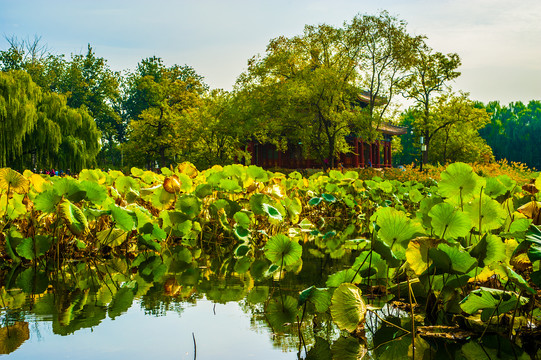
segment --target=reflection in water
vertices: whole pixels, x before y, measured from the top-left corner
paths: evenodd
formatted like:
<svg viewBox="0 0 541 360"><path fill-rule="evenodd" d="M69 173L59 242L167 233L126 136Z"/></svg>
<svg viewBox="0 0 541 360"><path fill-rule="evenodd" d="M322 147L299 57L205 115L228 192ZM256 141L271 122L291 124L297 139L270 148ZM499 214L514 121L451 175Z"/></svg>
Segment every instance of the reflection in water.
<svg viewBox="0 0 541 360"><path fill-rule="evenodd" d="M270 272L271 264L263 258L245 260L241 271L235 257L219 259L205 255L193 254L185 248L172 248L166 257L145 252L134 259L116 259L100 263L93 261L67 264L59 271L46 271L45 267L24 269L16 267L0 274L1 317L0 352L14 359L41 358L116 359L120 358L143 359L160 356L187 359L194 359L194 337L197 344L197 359L311 359L315 360L375 358L396 360L412 355L411 336L399 329L411 329L410 319L398 310L388 307L377 311L378 317L368 314L364 340L348 336L336 328L328 311L316 312L322 301L300 301L299 293L313 285L324 286L328 275L340 269L340 264L305 254L301 271L287 272L279 280L276 272ZM467 344L445 343L416 338L416 357L427 359L454 357L467 357L480 351L491 353L492 349L524 354L508 343L503 344L499 337L486 336L483 346L473 342ZM321 289L311 293L321 295Z"/></svg>

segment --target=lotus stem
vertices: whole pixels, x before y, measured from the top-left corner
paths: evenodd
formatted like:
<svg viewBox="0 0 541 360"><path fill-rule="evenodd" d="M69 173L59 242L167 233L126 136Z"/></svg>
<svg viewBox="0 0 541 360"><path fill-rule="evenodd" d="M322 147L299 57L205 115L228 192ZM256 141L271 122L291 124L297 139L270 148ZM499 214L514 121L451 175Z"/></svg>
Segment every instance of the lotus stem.
<svg viewBox="0 0 541 360"><path fill-rule="evenodd" d="M413 307L412 298L412 290L409 278L409 275L406 274L407 278L408 291L408 295L410 306L411 319L412 323L411 327L412 327L411 333L412 335L412 349L413 353L412 358L415 358L415 323Z"/></svg>

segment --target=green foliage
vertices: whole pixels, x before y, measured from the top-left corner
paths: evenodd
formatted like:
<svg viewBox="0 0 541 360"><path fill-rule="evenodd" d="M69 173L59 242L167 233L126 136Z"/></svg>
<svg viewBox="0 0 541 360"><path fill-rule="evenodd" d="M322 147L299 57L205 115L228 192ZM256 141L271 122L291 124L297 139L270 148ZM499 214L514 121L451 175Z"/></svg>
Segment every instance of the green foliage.
<svg viewBox="0 0 541 360"><path fill-rule="evenodd" d="M355 331L360 324L364 321L367 309L359 288L353 284L345 283L339 286L334 292L332 297L330 309L333 320L341 330L345 330L349 332Z"/></svg>

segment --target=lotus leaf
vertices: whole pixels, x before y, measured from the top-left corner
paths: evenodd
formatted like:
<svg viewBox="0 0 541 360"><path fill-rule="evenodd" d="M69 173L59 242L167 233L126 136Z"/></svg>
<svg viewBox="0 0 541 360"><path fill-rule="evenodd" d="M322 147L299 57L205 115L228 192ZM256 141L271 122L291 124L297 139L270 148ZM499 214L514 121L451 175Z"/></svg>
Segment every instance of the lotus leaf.
<svg viewBox="0 0 541 360"><path fill-rule="evenodd" d="M505 252L505 245L500 237L492 234L486 234L475 246L470 252L470 255L477 259L479 267L484 267L505 260L506 257Z"/></svg>
<svg viewBox="0 0 541 360"><path fill-rule="evenodd" d="M326 282L326 286L332 288L337 287L344 283L352 283L357 284L361 282L362 278L356 270L352 269L345 269L347 270L342 270L330 275Z"/></svg>
<svg viewBox="0 0 541 360"><path fill-rule="evenodd" d="M281 333L287 332L291 325L297 321L297 316L299 316L298 307L298 303L296 299L290 296L288 296L283 299L279 298L274 298L269 302L265 312L265 315L269 322L273 330L273 331Z"/></svg>
<svg viewBox="0 0 541 360"><path fill-rule="evenodd" d="M403 247L407 246L407 242L413 238L415 234L422 232L422 228L411 220L407 216L404 212L395 210L394 208L386 207L384 208L379 208L372 217L380 228L378 231L378 235L381 240L390 247L392 248L396 245L400 245Z"/></svg>
<svg viewBox="0 0 541 360"><path fill-rule="evenodd" d="M314 304L316 311L321 313L326 311L330 307L331 301L331 295L327 288L317 288L314 285L300 292L298 302L300 307L308 301Z"/></svg>
<svg viewBox="0 0 541 360"><path fill-rule="evenodd" d="M460 200L468 198L472 195L478 193L481 187L485 185L485 180L474 173L470 165L458 162L449 165L441 174L441 179L438 185L439 192L445 197L460 203Z"/></svg>
<svg viewBox="0 0 541 360"><path fill-rule="evenodd" d="M500 228L504 223L506 216L506 212L497 201L485 195L484 195L479 198L477 198L465 207L465 211L470 217L472 226L477 230L482 231L492 230ZM478 227L481 226L481 229Z"/></svg>
<svg viewBox="0 0 541 360"><path fill-rule="evenodd" d="M76 236L80 236L85 234L89 231L88 226L88 222L84 214L81 209L76 206L68 200L63 200L59 205L59 214L62 218L72 233Z"/></svg>
<svg viewBox="0 0 541 360"><path fill-rule="evenodd" d="M449 274L465 274L475 267L477 261L470 254L461 248L457 247L453 247L446 244L439 244L437 248L429 248L429 257L433 262L432 266L437 268L436 274L448 273ZM431 269L429 273L433 273Z"/></svg>
<svg viewBox="0 0 541 360"><path fill-rule="evenodd" d="M473 314L482 309L481 319L485 322L489 320L491 316L496 316L512 310L516 307L518 302L522 305L528 304L529 299L525 297L519 296L513 292L482 287L472 291L460 302L460 306L463 311L469 314Z"/></svg>
<svg viewBox="0 0 541 360"><path fill-rule="evenodd" d="M176 203L175 208L183 213L190 219L194 219L201 211L201 203L199 199L195 196L190 194L191 195L186 194L178 198Z"/></svg>
<svg viewBox="0 0 541 360"><path fill-rule="evenodd" d="M317 359L324 359L357 360L364 359L364 358L368 351L365 345L360 342L358 338L351 336L346 337L340 337L332 344L330 349L332 355L328 357L322 357ZM383 357L378 357L378 359L383 359Z"/></svg>
<svg viewBox="0 0 541 360"><path fill-rule="evenodd" d="M127 232L135 229L137 218L134 212L118 206L113 204L108 208L111 212L112 217L116 225L122 230Z"/></svg>
<svg viewBox="0 0 541 360"><path fill-rule="evenodd" d="M33 238L26 238L21 241L16 248L17 252L20 256L25 258L29 260L33 260L39 257L44 255L51 247L53 240L50 236L42 235L37 235Z"/></svg>
<svg viewBox="0 0 541 360"><path fill-rule="evenodd" d="M28 193L30 183L28 179L27 179L22 175L16 171L15 171L10 168L2 168L0 171L0 189L6 191L13 191L20 194Z"/></svg>
<svg viewBox="0 0 541 360"><path fill-rule="evenodd" d="M356 285L349 283L343 283L335 290L332 297L330 309L332 318L335 323L341 330L345 330L349 332L353 332L364 322L367 309L364 301L362 298L360 289Z"/></svg>
<svg viewBox="0 0 541 360"><path fill-rule="evenodd" d="M121 245L127 238L127 232L123 230L114 228L109 228L111 229L106 229L95 234L97 238L101 244L106 245L111 247L115 247Z"/></svg>
<svg viewBox="0 0 541 360"><path fill-rule="evenodd" d="M432 219L431 225L435 233L442 238L449 239L455 239L459 237L464 237L469 234L470 228L471 230L470 220L466 214L459 210L449 203L439 203L432 207L429 213L429 215Z"/></svg>
<svg viewBox="0 0 541 360"><path fill-rule="evenodd" d="M264 248L265 250L265 256L272 262L277 265L282 266L286 266L291 265L297 262L301 258L302 252L302 246L297 242L293 240L285 235L281 234L277 234L268 240Z"/></svg>

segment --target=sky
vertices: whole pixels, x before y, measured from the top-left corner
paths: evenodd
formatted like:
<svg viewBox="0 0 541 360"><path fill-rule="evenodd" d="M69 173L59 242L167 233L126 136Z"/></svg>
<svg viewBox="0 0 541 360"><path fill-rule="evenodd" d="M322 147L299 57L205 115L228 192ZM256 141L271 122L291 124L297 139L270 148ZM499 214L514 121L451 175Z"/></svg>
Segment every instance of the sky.
<svg viewBox="0 0 541 360"><path fill-rule="evenodd" d="M257 54L263 54L270 39L283 35L289 37L302 34L305 25L328 24L338 26L351 21L356 14L377 15L382 9L408 23L408 31L413 35L426 35L429 46L442 53L458 53L462 60L461 75L452 85L453 89L469 92L472 99L484 102L498 100L504 105L517 101L541 100L541 1L536 0L310 0L75 0L0 0L0 50L6 50L9 45L5 38L15 36L20 39L33 39L37 35L53 54L85 54L89 43L97 55L104 58L114 71L134 70L141 59L153 56L161 57L166 65L191 65L210 87L231 90L237 77L246 69L248 59Z"/></svg>

